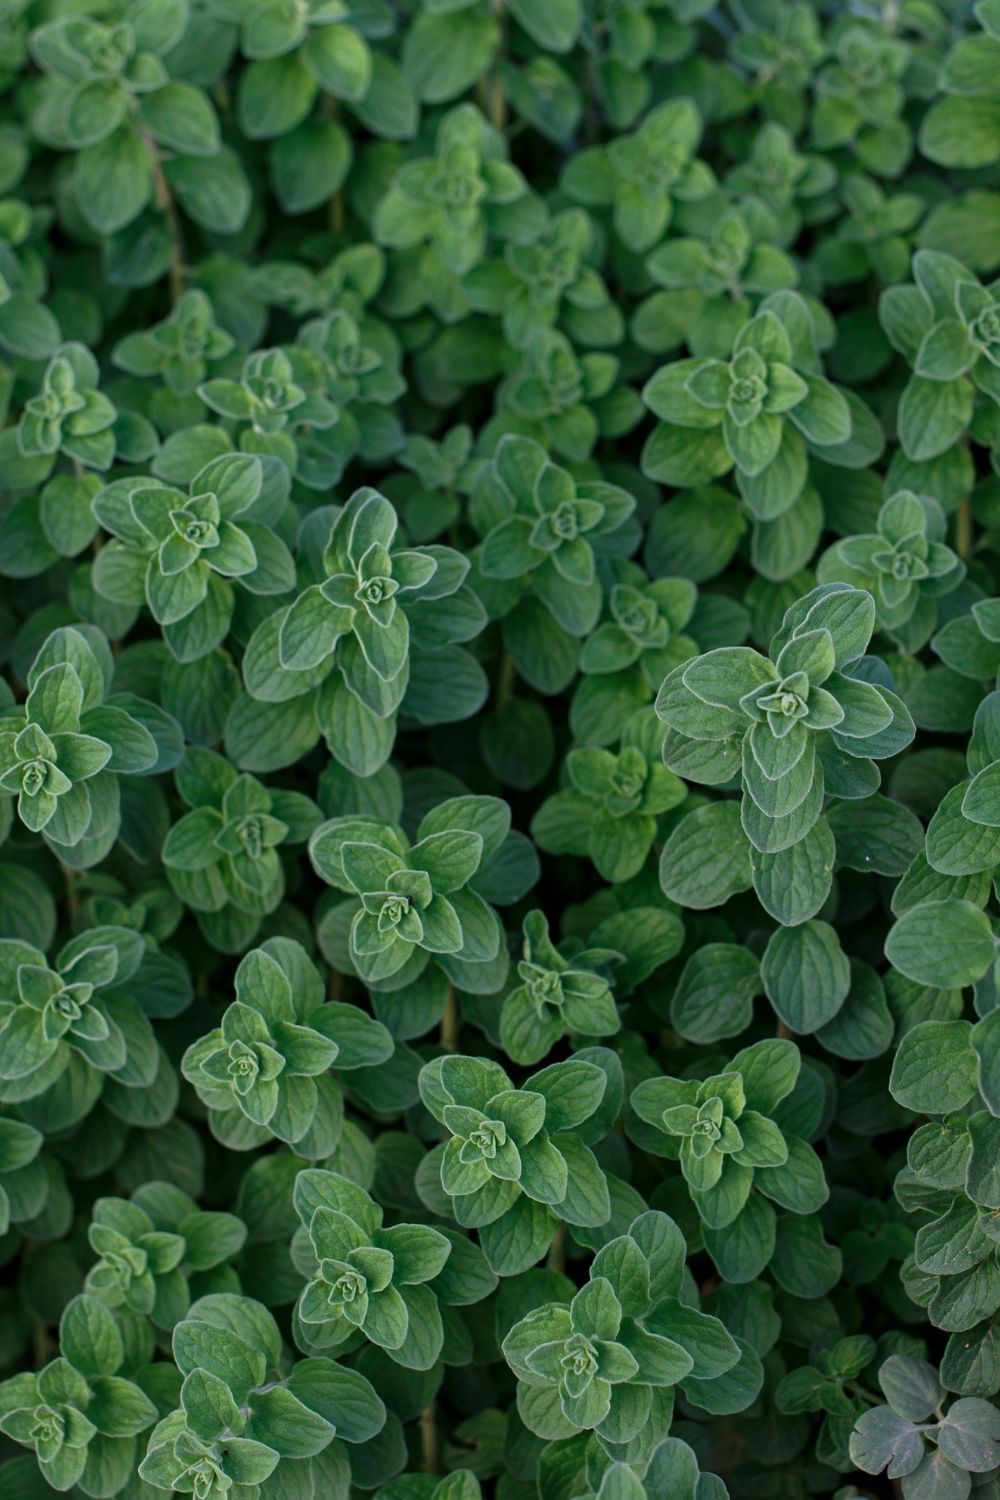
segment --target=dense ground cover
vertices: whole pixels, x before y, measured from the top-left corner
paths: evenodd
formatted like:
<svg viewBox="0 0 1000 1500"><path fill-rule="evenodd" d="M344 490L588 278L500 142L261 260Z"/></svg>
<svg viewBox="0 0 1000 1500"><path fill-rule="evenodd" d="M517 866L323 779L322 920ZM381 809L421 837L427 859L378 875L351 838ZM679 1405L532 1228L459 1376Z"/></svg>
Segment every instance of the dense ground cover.
<svg viewBox="0 0 1000 1500"><path fill-rule="evenodd" d="M1000 0L855 6L724 0L9 0L0 7L0 1208L0 1500L188 1494L207 1500L803 1500L808 1497L1000 1498L1000 1007L995 879L1000 860L1000 155Z"/></svg>

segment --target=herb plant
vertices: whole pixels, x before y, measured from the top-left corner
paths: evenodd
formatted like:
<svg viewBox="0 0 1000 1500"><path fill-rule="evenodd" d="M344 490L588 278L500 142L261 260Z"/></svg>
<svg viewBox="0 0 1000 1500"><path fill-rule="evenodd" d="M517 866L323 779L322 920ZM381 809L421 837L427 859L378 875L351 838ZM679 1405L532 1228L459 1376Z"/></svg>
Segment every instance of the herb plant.
<svg viewBox="0 0 1000 1500"><path fill-rule="evenodd" d="M0 1498L282 1500L998 1500L1000 1469L1000 0L855 6L751 0L9 0L0 5L0 1258Z"/></svg>

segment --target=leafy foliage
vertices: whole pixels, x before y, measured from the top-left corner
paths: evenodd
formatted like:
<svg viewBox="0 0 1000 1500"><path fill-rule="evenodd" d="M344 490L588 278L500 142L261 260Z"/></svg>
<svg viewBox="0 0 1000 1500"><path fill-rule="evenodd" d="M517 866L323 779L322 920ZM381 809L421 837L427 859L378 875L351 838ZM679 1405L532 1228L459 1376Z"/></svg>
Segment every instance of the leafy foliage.
<svg viewBox="0 0 1000 1500"><path fill-rule="evenodd" d="M683 1500L1000 1497L1000 201L1000 3L915 0L877 7L733 0L10 0L0 6L0 1287L0 1498L263 1500Z"/></svg>

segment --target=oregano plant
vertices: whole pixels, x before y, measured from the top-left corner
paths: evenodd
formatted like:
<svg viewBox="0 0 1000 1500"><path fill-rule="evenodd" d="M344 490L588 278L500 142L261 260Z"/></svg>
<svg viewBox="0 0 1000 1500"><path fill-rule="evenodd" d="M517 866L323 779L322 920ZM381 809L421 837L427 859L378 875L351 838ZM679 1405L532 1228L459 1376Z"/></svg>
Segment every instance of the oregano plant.
<svg viewBox="0 0 1000 1500"><path fill-rule="evenodd" d="M156 1500L877 1500L997 1500L1000 1495L1000 11L1000 0L862 5L740 0L11 0L0 6L0 1377L0 1500Z"/></svg>

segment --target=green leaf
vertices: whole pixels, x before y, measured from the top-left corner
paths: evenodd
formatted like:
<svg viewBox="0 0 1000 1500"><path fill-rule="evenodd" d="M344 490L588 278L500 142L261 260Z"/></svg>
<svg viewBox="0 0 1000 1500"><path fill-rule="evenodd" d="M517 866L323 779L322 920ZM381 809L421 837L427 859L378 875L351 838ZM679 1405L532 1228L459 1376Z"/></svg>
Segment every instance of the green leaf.
<svg viewBox="0 0 1000 1500"><path fill-rule="evenodd" d="M971 1043L971 1029L967 1022L927 1020L907 1031L901 1040L894 1059L889 1086L894 1098L901 1104L920 1113L945 1114L963 1107L977 1090L977 1059Z"/></svg>
<svg viewBox="0 0 1000 1500"><path fill-rule="evenodd" d="M124 125L106 139L81 151L76 161L73 180L80 211L93 229L104 235L113 234L133 221L149 200L153 183L153 160L148 148L138 133Z"/></svg>
<svg viewBox="0 0 1000 1500"><path fill-rule="evenodd" d="M313 1410L285 1387L277 1386L269 1390L251 1393L249 1404L250 1414L246 1429L248 1436L276 1451L281 1457L306 1458L324 1449L335 1434L335 1426Z"/></svg>
<svg viewBox="0 0 1000 1500"><path fill-rule="evenodd" d="M753 1000L762 990L760 965L751 953L736 944L709 943L691 955L681 975L671 1001L671 1021L676 1030L688 1041L706 1043L737 1035L748 1025L752 1015Z"/></svg>
<svg viewBox="0 0 1000 1500"><path fill-rule="evenodd" d="M524 0L513 0L511 11L514 17L540 47L558 53L567 52L577 39L583 20L583 15L579 0L559 0L542 15Z"/></svg>
<svg viewBox="0 0 1000 1500"><path fill-rule="evenodd" d="M220 145L219 127L215 112L207 96L199 89L190 84L173 82L142 97L140 107L143 122L156 140L182 154L210 157L216 153Z"/></svg>
<svg viewBox="0 0 1000 1500"><path fill-rule="evenodd" d="M850 1437L850 1454L853 1462L866 1473L878 1474L890 1464L895 1473L911 1474L924 1457L924 1445L919 1429L905 1417L899 1415L888 1406L876 1406L863 1413L857 1421Z"/></svg>
<svg viewBox="0 0 1000 1500"><path fill-rule="evenodd" d="M352 156L350 140L343 128L331 120L307 123L276 140L271 159L272 180L275 192L285 212L291 214L305 213L329 201L342 187L350 167Z"/></svg>
<svg viewBox="0 0 1000 1500"><path fill-rule="evenodd" d="M886 956L901 973L919 983L944 988L960 987L974 983L984 975L995 955L995 941L989 921L981 910L967 901L955 899L923 903L903 913L890 930L885 944Z"/></svg>
<svg viewBox="0 0 1000 1500"><path fill-rule="evenodd" d="M971 419L974 393L972 385L964 378L943 382L913 375L903 392L898 415L900 438L907 457L916 461L930 459L944 452L959 439Z"/></svg>
<svg viewBox="0 0 1000 1500"><path fill-rule="evenodd" d="M422 13L407 30L402 59L404 76L412 84L423 101L433 104L442 103L457 97L488 68L500 38L499 29L494 17L466 7L454 14L443 16Z"/></svg>
<svg viewBox="0 0 1000 1500"><path fill-rule="evenodd" d="M723 904L733 894L750 888L752 876L748 841L742 828L738 806L731 802L719 802L700 807L683 817L664 844L659 867L660 884L665 895L680 905L700 910Z"/></svg>
<svg viewBox="0 0 1000 1500"><path fill-rule="evenodd" d="M545 1102L544 1122L548 1132L570 1130L580 1125L591 1116L601 1103L607 1086L607 1075L599 1068L588 1062L569 1061L555 1064L531 1076L526 1086L533 1092L541 1095Z"/></svg>
<svg viewBox="0 0 1000 1500"><path fill-rule="evenodd" d="M352 1444L368 1443L382 1428L386 1419L385 1407L368 1380L358 1372L324 1357L313 1356L294 1365L287 1382L288 1389L311 1410L336 1427L338 1437Z"/></svg>
<svg viewBox="0 0 1000 1500"><path fill-rule="evenodd" d="M263 1382L267 1362L263 1353L250 1347L232 1332L190 1318L179 1323L174 1330L173 1341L175 1358L182 1373L187 1374L196 1369L201 1369L225 1382L237 1401L243 1401L251 1389Z"/></svg>
<svg viewBox="0 0 1000 1500"><path fill-rule="evenodd" d="M74 1367L86 1376L111 1376L118 1370L124 1359L124 1347L113 1313L94 1296L80 1295L71 1300L63 1314L60 1326L60 1341L64 1354Z"/></svg>
<svg viewBox="0 0 1000 1500"><path fill-rule="evenodd" d="M951 97L937 100L925 116L920 135L920 150L931 160L948 167L972 168L991 162L1000 143L1000 110L993 100L982 98Z"/></svg>
<svg viewBox="0 0 1000 1500"><path fill-rule="evenodd" d="M181 155L167 161L164 168L168 183L188 215L201 227L215 233L236 234L243 226L249 213L251 202L250 185L235 153L224 147L210 158Z"/></svg>
<svg viewBox="0 0 1000 1500"><path fill-rule="evenodd" d="M843 1004L850 986L850 968L835 931L829 924L813 920L796 927L779 929L770 938L761 963L761 977L766 994L779 1017L794 1032L807 1034L817 1030L834 1018Z"/></svg>

